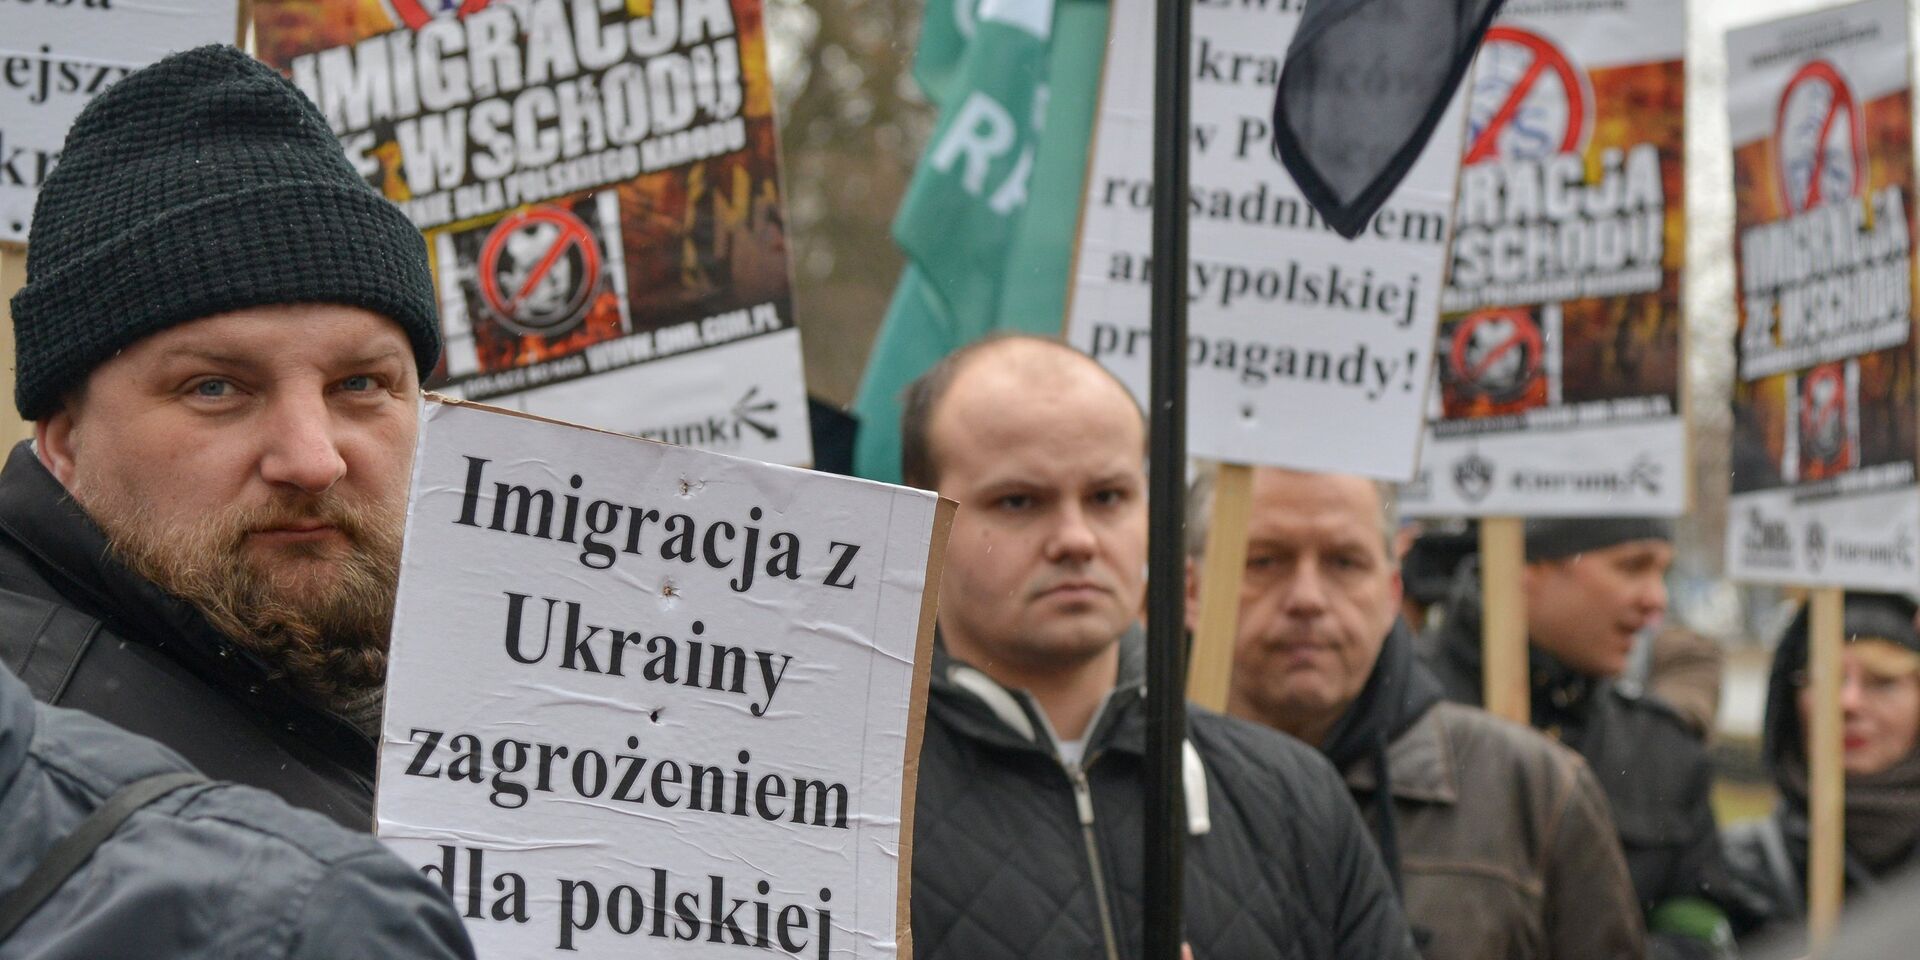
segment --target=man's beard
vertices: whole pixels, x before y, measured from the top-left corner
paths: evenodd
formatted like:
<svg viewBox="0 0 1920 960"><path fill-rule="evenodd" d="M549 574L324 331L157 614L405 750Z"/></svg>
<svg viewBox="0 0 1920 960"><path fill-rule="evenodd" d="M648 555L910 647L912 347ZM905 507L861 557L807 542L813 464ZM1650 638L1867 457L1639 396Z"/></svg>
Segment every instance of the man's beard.
<svg viewBox="0 0 1920 960"><path fill-rule="evenodd" d="M336 494L282 496L265 505L248 508L232 506L194 520L170 523L156 521L142 499L76 478L73 495L106 534L112 553L132 570L197 609L215 630L260 656L297 691L332 711L364 700L384 683L399 564L403 508L399 505L350 506ZM286 544L265 557L247 550L248 533L319 521L343 533L346 541Z"/></svg>

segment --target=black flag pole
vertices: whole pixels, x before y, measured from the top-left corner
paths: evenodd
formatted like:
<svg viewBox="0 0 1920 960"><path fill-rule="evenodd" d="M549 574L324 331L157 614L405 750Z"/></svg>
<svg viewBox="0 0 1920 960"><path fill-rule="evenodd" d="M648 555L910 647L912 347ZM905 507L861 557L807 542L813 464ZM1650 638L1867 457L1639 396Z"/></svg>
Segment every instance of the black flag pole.
<svg viewBox="0 0 1920 960"><path fill-rule="evenodd" d="M1186 834L1182 804L1182 746L1185 738L1183 609L1185 588L1183 533L1185 462L1188 142L1191 0L1157 0L1152 254L1150 387L1148 649L1144 895L1143 909L1145 960L1179 960L1182 941L1183 844Z"/></svg>

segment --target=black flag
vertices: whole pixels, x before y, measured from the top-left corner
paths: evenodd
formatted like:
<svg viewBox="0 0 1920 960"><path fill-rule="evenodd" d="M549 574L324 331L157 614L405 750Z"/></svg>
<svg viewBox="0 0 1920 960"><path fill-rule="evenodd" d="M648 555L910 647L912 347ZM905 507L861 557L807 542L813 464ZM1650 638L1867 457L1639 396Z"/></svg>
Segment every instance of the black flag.
<svg viewBox="0 0 1920 960"><path fill-rule="evenodd" d="M1273 108L1274 149L1308 200L1328 224L1349 240L1358 234L1400 182L1423 149L1467 71L1480 42L1501 5L1501 0L1308 0L1287 53Z"/></svg>

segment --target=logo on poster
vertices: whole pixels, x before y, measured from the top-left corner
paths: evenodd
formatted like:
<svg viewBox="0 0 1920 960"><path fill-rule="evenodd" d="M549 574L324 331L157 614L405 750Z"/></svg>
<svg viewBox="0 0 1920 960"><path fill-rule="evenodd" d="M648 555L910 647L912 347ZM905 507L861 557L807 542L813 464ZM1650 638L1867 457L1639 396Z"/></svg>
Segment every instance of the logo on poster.
<svg viewBox="0 0 1920 960"><path fill-rule="evenodd" d="M1745 565L1752 568L1786 569L1793 565L1793 546L1790 528L1785 520L1769 517L1756 508L1748 508L1746 530L1742 540L1742 558Z"/></svg>
<svg viewBox="0 0 1920 960"><path fill-rule="evenodd" d="M1587 141L1593 114L1593 95L1585 76L1557 44L1538 34L1506 25L1489 28L1480 50L1470 92L1466 164L1478 164L1489 160L1545 157L1552 154L1579 152Z"/></svg>
<svg viewBox="0 0 1920 960"><path fill-rule="evenodd" d="M1777 107L1774 146L1782 200L1790 212L1803 212L1826 202L1862 194L1867 180L1864 124L1860 108L1848 84L1833 64L1817 59L1802 66L1787 83Z"/></svg>
<svg viewBox="0 0 1920 960"><path fill-rule="evenodd" d="M1541 330L1525 307L1482 311L1471 315L1454 329L1449 354L1449 371L1454 384L1467 393L1480 395L1499 404L1519 399L1540 374L1544 352Z"/></svg>
<svg viewBox="0 0 1920 960"><path fill-rule="evenodd" d="M1822 570L1826 556L1827 536L1823 525L1817 520L1810 520L1806 526L1804 537L1804 546L1807 569L1816 574Z"/></svg>
<svg viewBox="0 0 1920 960"><path fill-rule="evenodd" d="M1800 418L1800 439L1808 458L1821 465L1833 465L1844 460L1848 452L1848 407L1844 366L1830 363L1808 372L1802 387Z"/></svg>
<svg viewBox="0 0 1920 960"><path fill-rule="evenodd" d="M1659 463L1643 453L1622 470L1603 469L1578 472L1516 469L1511 478L1516 492L1532 494L1573 493L1611 497L1641 493L1656 497L1661 491L1661 469Z"/></svg>
<svg viewBox="0 0 1920 960"><path fill-rule="evenodd" d="M585 319L586 309L599 282L602 270L598 245L585 223L565 208L541 204L505 218L492 229L484 243L477 267L482 299L498 323L519 334L555 337L569 333Z"/></svg>
<svg viewBox="0 0 1920 960"><path fill-rule="evenodd" d="M1477 502L1483 499L1490 491L1493 485L1495 465L1475 451L1455 464L1453 473L1456 486L1464 498L1470 502Z"/></svg>

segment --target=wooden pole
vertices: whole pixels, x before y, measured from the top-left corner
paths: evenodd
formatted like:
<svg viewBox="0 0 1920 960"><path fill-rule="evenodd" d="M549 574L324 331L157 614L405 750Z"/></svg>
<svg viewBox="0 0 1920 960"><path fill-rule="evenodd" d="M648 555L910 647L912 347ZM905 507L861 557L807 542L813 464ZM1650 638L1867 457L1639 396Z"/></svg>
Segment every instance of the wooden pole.
<svg viewBox="0 0 1920 960"><path fill-rule="evenodd" d="M1524 725L1530 721L1530 684L1528 676L1528 636L1522 579L1524 572L1524 522L1518 517L1490 517L1480 520L1480 548L1483 606L1483 704L1490 713Z"/></svg>
<svg viewBox="0 0 1920 960"><path fill-rule="evenodd" d="M1247 549L1252 467L1240 464L1220 464L1217 470L1209 513L1206 548L1200 572L1197 620L1189 661L1186 699L1207 709L1224 713L1229 690L1237 625L1238 605Z"/></svg>
<svg viewBox="0 0 1920 960"><path fill-rule="evenodd" d="M31 437L33 425L20 419L12 402L15 362L15 346L11 313L11 298L26 282L26 253L23 247L0 244L0 392L0 434L0 455L20 440Z"/></svg>
<svg viewBox="0 0 1920 960"><path fill-rule="evenodd" d="M1844 592L1838 587L1822 587L1811 592L1809 656L1813 694L1810 741L1808 747L1810 774L1810 851L1807 876L1809 933L1813 956L1821 957L1838 923L1843 896L1844 784L1841 696L1841 649L1844 642Z"/></svg>

